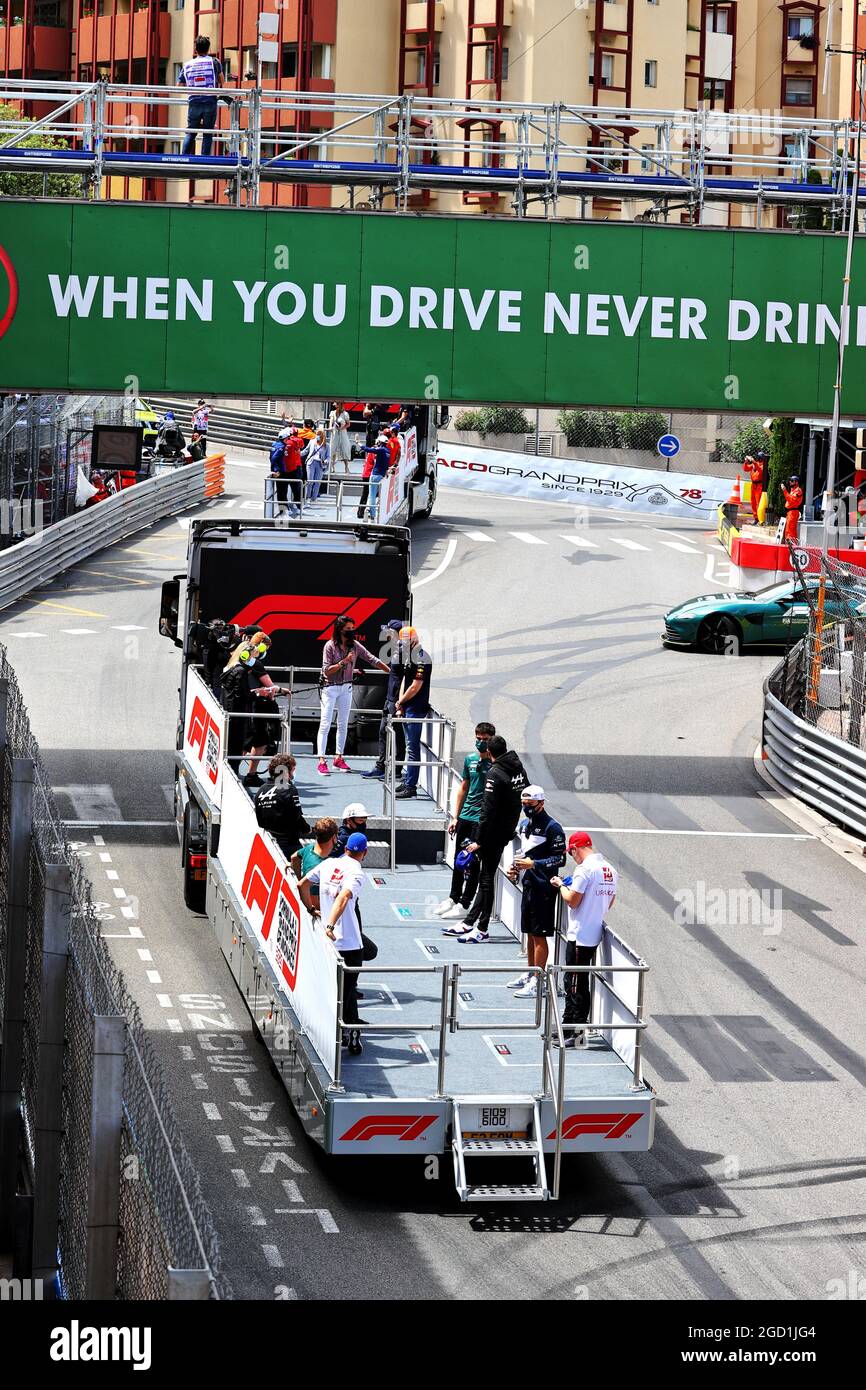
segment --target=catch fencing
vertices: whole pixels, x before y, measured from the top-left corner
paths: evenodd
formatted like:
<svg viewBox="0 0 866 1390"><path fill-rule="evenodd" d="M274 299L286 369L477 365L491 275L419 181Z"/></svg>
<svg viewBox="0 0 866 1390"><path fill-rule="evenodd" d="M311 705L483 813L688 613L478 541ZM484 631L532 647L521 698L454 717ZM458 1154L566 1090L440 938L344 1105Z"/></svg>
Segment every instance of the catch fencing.
<svg viewBox="0 0 866 1390"><path fill-rule="evenodd" d="M866 836L866 570L826 556L813 547L791 547L792 563L798 575L809 612L806 637L791 647L765 684L763 755L769 771L782 786L858 835Z"/></svg>
<svg viewBox="0 0 866 1390"><path fill-rule="evenodd" d="M7 395L0 403L0 546L10 546L23 536L62 520L74 509L78 467L90 476L92 433L94 425L134 425L136 401L126 397L82 396L43 394L26 396Z"/></svg>
<svg viewBox="0 0 866 1390"><path fill-rule="evenodd" d="M87 876L67 841L14 671L0 646L0 1022L0 1251L15 1250L14 1276L42 1280L45 1288L66 1299L228 1298L232 1294L223 1273L216 1231L178 1127L162 1072L134 1000L100 932Z"/></svg>

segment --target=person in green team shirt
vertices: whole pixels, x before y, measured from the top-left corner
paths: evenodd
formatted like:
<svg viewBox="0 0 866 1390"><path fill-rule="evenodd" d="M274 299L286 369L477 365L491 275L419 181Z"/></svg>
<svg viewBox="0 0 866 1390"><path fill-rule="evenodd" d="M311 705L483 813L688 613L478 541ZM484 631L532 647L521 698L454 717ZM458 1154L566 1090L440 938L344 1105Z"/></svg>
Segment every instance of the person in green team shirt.
<svg viewBox="0 0 866 1390"><path fill-rule="evenodd" d="M317 883L310 881L302 882L311 869L321 866L322 862L329 858L336 840L338 829L337 822L331 818L320 818L313 827L314 842L303 845L291 858L291 867L299 883L299 889L302 900L312 915L318 916L320 912L319 888Z"/></svg>
<svg viewBox="0 0 866 1390"><path fill-rule="evenodd" d="M475 729L475 750L469 753L464 760L462 784L458 790L453 817L449 825L449 834L455 837L455 847L458 852L467 841L471 843L476 840L487 774L492 765L487 750L488 739L497 732L490 722L480 722ZM478 883L479 865L476 855L467 869L454 868L449 896L434 909L434 914L446 918L463 918L473 900Z"/></svg>

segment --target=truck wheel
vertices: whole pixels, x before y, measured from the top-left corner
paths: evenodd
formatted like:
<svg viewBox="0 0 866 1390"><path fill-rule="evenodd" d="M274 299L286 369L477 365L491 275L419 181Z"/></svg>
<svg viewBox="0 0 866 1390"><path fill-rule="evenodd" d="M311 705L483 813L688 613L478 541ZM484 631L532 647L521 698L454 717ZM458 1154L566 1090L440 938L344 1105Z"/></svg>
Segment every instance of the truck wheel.
<svg viewBox="0 0 866 1390"><path fill-rule="evenodd" d="M192 847L192 805L188 803L184 815L182 851L183 893L185 905L193 912L204 914L206 899L206 852Z"/></svg>

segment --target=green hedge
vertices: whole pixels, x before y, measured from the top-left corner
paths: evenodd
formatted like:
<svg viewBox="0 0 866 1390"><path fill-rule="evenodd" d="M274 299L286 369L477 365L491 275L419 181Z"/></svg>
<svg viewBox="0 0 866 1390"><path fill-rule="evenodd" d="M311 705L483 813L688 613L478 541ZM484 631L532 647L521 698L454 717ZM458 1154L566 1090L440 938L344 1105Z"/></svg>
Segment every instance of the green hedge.
<svg viewBox="0 0 866 1390"><path fill-rule="evenodd" d="M616 412L612 411L563 410L558 415L558 425L565 435L568 446L576 448L624 448L654 452L660 437L668 431L669 417L661 412L645 411Z"/></svg>
<svg viewBox="0 0 866 1390"><path fill-rule="evenodd" d="M493 435L527 433L532 432L534 428L521 409L503 406L487 406L474 410L462 410L455 416L454 429Z"/></svg>

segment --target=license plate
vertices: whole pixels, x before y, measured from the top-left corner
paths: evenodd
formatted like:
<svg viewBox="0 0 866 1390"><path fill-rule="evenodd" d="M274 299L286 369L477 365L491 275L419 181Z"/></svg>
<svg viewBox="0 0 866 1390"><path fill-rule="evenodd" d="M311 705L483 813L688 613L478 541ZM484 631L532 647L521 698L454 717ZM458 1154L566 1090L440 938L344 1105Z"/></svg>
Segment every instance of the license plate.
<svg viewBox="0 0 866 1390"><path fill-rule="evenodd" d="M479 1115L479 1128L484 1131L507 1129L510 1127L511 1115L510 1107L481 1107Z"/></svg>

